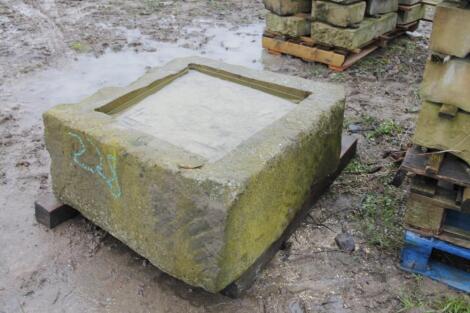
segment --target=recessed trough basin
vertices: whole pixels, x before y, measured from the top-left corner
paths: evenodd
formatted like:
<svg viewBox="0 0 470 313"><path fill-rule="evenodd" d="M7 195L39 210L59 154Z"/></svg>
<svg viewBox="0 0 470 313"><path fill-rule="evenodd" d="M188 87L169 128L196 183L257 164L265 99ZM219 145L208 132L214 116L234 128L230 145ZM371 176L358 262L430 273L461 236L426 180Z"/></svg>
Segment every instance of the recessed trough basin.
<svg viewBox="0 0 470 313"><path fill-rule="evenodd" d="M272 243L278 239L300 208L313 184L335 171L339 161L344 105L344 90L336 85L315 82L268 72L258 71L201 58L176 59L161 68L154 68L128 87L103 89L79 103L59 105L44 114L46 146L52 158L51 171L54 192L58 199L80 211L83 215L113 235L162 270L190 284L216 293L240 277Z"/></svg>

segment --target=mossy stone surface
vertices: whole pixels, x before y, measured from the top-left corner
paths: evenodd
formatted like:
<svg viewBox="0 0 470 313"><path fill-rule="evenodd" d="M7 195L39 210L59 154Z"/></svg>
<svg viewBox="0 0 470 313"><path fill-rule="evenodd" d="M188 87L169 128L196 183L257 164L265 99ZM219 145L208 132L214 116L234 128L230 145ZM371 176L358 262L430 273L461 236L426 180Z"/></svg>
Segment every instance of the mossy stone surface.
<svg viewBox="0 0 470 313"><path fill-rule="evenodd" d="M434 52L464 58L470 53L470 38L469 34L470 24L470 8L462 8L460 3L450 2L443 2L437 6L434 17L432 35L431 33L430 49Z"/></svg>
<svg viewBox="0 0 470 313"><path fill-rule="evenodd" d="M359 24L357 28L342 28L333 26L320 22L313 22L311 36L316 42L330 46L338 47L350 50L354 50L363 46L372 40L386 33L395 29L397 18L397 13L389 13L376 18L366 18Z"/></svg>
<svg viewBox="0 0 470 313"><path fill-rule="evenodd" d="M285 16L294 15L300 13L310 13L312 5L312 0L263 0L266 9L276 14L281 16Z"/></svg>
<svg viewBox="0 0 470 313"><path fill-rule="evenodd" d="M424 101L421 107L413 140L415 144L430 148L448 151L470 164L470 113L459 110L456 116L452 119L444 118L439 116L440 104Z"/></svg>
<svg viewBox="0 0 470 313"><path fill-rule="evenodd" d="M397 24L400 25L412 23L424 18L425 12L425 7L423 4L419 3L409 7L409 10L404 11L402 10L401 9L398 13L398 19Z"/></svg>
<svg viewBox="0 0 470 313"><path fill-rule="evenodd" d="M398 0L367 0L367 3L366 14L372 16L389 13L392 12L396 12L398 9Z"/></svg>
<svg viewBox="0 0 470 313"><path fill-rule="evenodd" d="M422 83L421 86L421 97L432 102L449 104L456 106L462 110L470 113L470 59L463 59L453 58L446 62L436 62L429 60L426 65Z"/></svg>
<svg viewBox="0 0 470 313"><path fill-rule="evenodd" d="M250 267L255 261L282 233L301 206L312 184L333 172L339 163L344 105L344 91L342 87L273 73L261 72L200 58L177 59L161 68L154 69L126 88L106 88L77 104L60 105L44 113L46 147L51 157L51 172L54 192L58 199L80 211L84 216L107 231L165 272L190 284L214 292L222 290ZM217 161L212 161L163 140L118 123L114 113L127 109L150 94L155 93L189 70L195 70L282 97L295 103L295 109L256 133Z"/></svg>
<svg viewBox="0 0 470 313"><path fill-rule="evenodd" d="M279 16L275 14L271 13L266 13L266 30L272 32L290 36L294 37L305 36L310 35L311 27L310 16L304 14L300 14L293 16Z"/></svg>
<svg viewBox="0 0 470 313"><path fill-rule="evenodd" d="M360 23L364 18L365 14L366 2L364 1L351 4L340 4L327 1L313 1L312 12L312 17L314 21L324 22L330 24L334 26L346 27L354 25Z"/></svg>

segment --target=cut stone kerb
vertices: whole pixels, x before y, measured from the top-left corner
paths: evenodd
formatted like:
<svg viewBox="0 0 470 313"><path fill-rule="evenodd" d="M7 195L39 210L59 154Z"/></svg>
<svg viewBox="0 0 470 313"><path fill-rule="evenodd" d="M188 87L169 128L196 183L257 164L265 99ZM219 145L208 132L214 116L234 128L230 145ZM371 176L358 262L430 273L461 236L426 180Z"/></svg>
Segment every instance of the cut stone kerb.
<svg viewBox="0 0 470 313"><path fill-rule="evenodd" d="M52 158L51 171L54 192L60 201L71 206L164 271L190 284L216 293L240 277L282 233L300 208L313 184L333 172L339 161L344 104L344 91L342 87L268 72L260 72L201 58L177 59L161 68L154 69L126 88L106 88L77 104L59 105L44 114L46 146ZM186 130L170 130L153 124L153 118L161 119L162 114L173 117L175 123L190 124ZM234 117L211 129L209 120L228 117L234 109ZM219 148L219 141L229 142L214 154L211 148ZM246 122L239 119L237 108L244 111ZM180 97L186 104L169 101ZM204 108L193 111L191 107L200 105ZM194 94L195 99L186 98L188 93ZM244 130L240 131L235 127L238 122ZM210 100L211 88L217 88ZM230 95L223 93L228 90L235 92ZM177 120L179 110L183 121ZM208 119L199 120L204 113ZM190 146L199 139L198 146Z"/></svg>

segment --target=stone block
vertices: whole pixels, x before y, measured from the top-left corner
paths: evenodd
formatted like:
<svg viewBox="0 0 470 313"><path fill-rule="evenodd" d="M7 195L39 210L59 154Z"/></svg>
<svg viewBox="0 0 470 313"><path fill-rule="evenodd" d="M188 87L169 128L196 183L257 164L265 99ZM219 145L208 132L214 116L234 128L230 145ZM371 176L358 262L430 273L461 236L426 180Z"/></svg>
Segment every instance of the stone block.
<svg viewBox="0 0 470 313"><path fill-rule="evenodd" d="M424 5L419 3L411 6L409 6L407 10L402 10L398 11L398 17L397 24L400 25L408 24L414 22L415 22L424 18L425 12L425 7Z"/></svg>
<svg viewBox="0 0 470 313"><path fill-rule="evenodd" d="M310 16L306 14L300 14L293 16L279 16L275 14L271 13L267 13L266 18L266 30L268 31L277 33L294 37L305 36L310 35L311 25Z"/></svg>
<svg viewBox="0 0 470 313"><path fill-rule="evenodd" d="M426 100L433 102L453 105L465 111L470 113L470 58L463 59L453 58L444 63L437 61L429 60L426 65L422 83L421 86L421 97Z"/></svg>
<svg viewBox="0 0 470 313"><path fill-rule="evenodd" d="M363 46L372 40L386 33L395 29L397 18L397 13L389 13L376 18L366 18L359 24L357 28L344 28L336 27L320 22L313 22L311 35L314 41L325 45L343 48L350 50L354 50Z"/></svg>
<svg viewBox="0 0 470 313"><path fill-rule="evenodd" d="M414 5L422 2L422 0L399 0L399 5Z"/></svg>
<svg viewBox="0 0 470 313"><path fill-rule="evenodd" d="M392 12L396 12L398 9L398 0L367 0L367 3L366 14L370 16L374 16L382 14L384 14Z"/></svg>
<svg viewBox="0 0 470 313"><path fill-rule="evenodd" d="M421 107L413 140L415 144L430 148L448 151L470 164L470 113L463 111L458 111L455 117L451 119L440 117L439 113L441 105L432 102L424 101Z"/></svg>
<svg viewBox="0 0 470 313"><path fill-rule="evenodd" d="M307 13L311 12L312 0L263 0L266 9L278 15L283 16L294 15L300 13Z"/></svg>
<svg viewBox="0 0 470 313"><path fill-rule="evenodd" d="M75 208L87 218L107 231L165 272L190 284L216 293L237 279L278 239L300 209L313 184L334 172L339 163L345 97L343 87L267 72L257 71L200 58L177 59L161 68L153 69L128 87L104 89L77 104L60 105L44 113L46 146L51 156L51 173L54 193L61 202Z"/></svg>
<svg viewBox="0 0 470 313"><path fill-rule="evenodd" d="M312 10L312 17L314 21L324 22L330 24L334 26L347 27L352 26L361 22L364 18L365 14L366 2L364 1L351 4L340 4L327 1L313 1Z"/></svg>
<svg viewBox="0 0 470 313"><path fill-rule="evenodd" d="M432 35L431 34L430 49L434 52L455 56L462 58L466 57L470 52L470 37L469 33L470 25L470 8L462 9L459 3L445 2L437 6L434 17Z"/></svg>

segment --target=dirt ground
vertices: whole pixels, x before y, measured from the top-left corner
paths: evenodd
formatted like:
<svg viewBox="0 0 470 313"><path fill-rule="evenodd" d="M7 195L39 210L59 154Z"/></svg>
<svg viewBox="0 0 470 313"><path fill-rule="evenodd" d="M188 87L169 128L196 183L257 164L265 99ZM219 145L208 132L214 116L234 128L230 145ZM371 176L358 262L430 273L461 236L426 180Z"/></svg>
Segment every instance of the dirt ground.
<svg viewBox="0 0 470 313"><path fill-rule="evenodd" d="M148 0L0 0L0 214L0 312L287 312L291 313L312 312L451 312L438 309L450 299L463 303L469 299L438 283L402 272L398 267L400 242L402 234L401 221L408 183L397 189L389 185L401 153L409 142L419 105L418 87L428 53L427 47L431 24L423 23L418 31L397 40L344 73L332 73L325 66L306 63L286 56L271 56L262 51L260 44L264 15L262 1L224 0L190 0L170 1ZM41 113L57 103L72 103L104 86L127 85L151 67L160 65L177 56L203 55L233 63L307 78L344 84L348 95L344 129L360 140L358 157L313 209L311 215L289 241L285 249L279 252L246 295L236 300L194 289L160 271L116 240L80 216L51 231L35 222L33 203L39 193L46 192L50 187L48 154L44 147ZM357 243L353 254L339 251L333 240L342 230L351 233Z"/></svg>

